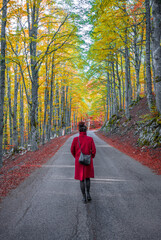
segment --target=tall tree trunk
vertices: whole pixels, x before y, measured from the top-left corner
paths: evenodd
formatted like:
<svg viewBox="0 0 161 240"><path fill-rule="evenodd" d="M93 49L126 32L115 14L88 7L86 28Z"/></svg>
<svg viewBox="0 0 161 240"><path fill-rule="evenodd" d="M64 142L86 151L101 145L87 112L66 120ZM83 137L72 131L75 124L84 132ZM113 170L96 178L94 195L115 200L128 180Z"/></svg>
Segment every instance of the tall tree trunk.
<svg viewBox="0 0 161 240"><path fill-rule="evenodd" d="M159 0L153 0L152 10L153 18L153 28L154 26L153 33L154 34L153 41L153 55L155 74L156 92L156 103L157 109L161 115L161 1Z"/></svg>
<svg viewBox="0 0 161 240"><path fill-rule="evenodd" d="M7 76L8 90L8 99L9 113L9 122L10 136L10 145L12 145L13 135L13 129L12 120L13 116L12 112L11 99L11 83L9 74L10 70L9 66L8 68L7 66Z"/></svg>
<svg viewBox="0 0 161 240"><path fill-rule="evenodd" d="M152 81L154 85L154 93L156 93L156 87L155 74L154 60L153 55L154 49L153 48L155 47L152 46L152 55L151 53L152 57L151 55L152 61L152 68L153 76ZM153 40L152 41L153 43Z"/></svg>
<svg viewBox="0 0 161 240"><path fill-rule="evenodd" d="M112 79L112 75L110 78L110 119L112 117L113 113L113 92Z"/></svg>
<svg viewBox="0 0 161 240"><path fill-rule="evenodd" d="M38 31L39 13L39 9L41 2L41 0L39 1L34 1L32 6L29 6L29 2L27 1L28 24L28 25L30 41L29 45L30 51L31 71L32 75L32 80L31 78L32 84L32 94L31 115L31 134L32 132L31 139L31 149L34 151L38 149L37 139L38 135L38 109L38 75L37 56L37 35Z"/></svg>
<svg viewBox="0 0 161 240"><path fill-rule="evenodd" d="M114 61L112 61L112 65L113 79L113 92L114 96L113 94L114 106L114 113L117 117L118 115L117 103L116 88L116 83L115 74L115 70Z"/></svg>
<svg viewBox="0 0 161 240"><path fill-rule="evenodd" d="M77 130L76 129L75 116L75 112L74 110L73 117L73 130Z"/></svg>
<svg viewBox="0 0 161 240"><path fill-rule="evenodd" d="M131 75L131 71L130 62L130 58L129 47L128 49L128 76L129 74L128 79L128 81L129 85L128 83L129 87L129 95L128 93L129 99L129 106L132 102L132 98L133 100L132 94L132 90Z"/></svg>
<svg viewBox="0 0 161 240"><path fill-rule="evenodd" d="M72 101L72 97L70 97L70 101L69 114L69 120L70 132L71 134L72 128L72 123L71 116L72 112L71 109Z"/></svg>
<svg viewBox="0 0 161 240"><path fill-rule="evenodd" d="M77 131L77 127L78 117L78 110L76 113L75 122L76 129Z"/></svg>
<svg viewBox="0 0 161 240"><path fill-rule="evenodd" d="M3 151L2 147L3 141L3 124L4 126L3 119L4 104L5 86L5 71L6 65L5 61L6 45L6 29L7 11L7 4L8 0L3 0L2 9L1 27L1 46L0 63L0 167L2 167L2 163Z"/></svg>
<svg viewBox="0 0 161 240"><path fill-rule="evenodd" d="M109 105L109 92L110 88L109 79L109 73L107 70L107 77L106 90L106 111L105 122L109 121L108 120Z"/></svg>
<svg viewBox="0 0 161 240"><path fill-rule="evenodd" d="M121 94L121 82L119 73L118 64L118 57L116 60L116 70L118 82L119 98L119 110L121 110L122 106L121 101L122 103Z"/></svg>
<svg viewBox="0 0 161 240"><path fill-rule="evenodd" d="M50 67L48 65L48 57L46 57L46 84L47 88L46 91L47 89L46 94L46 114L45 112L46 116L46 131L45 129L46 135L45 133L47 141L51 140L49 138L49 113L50 115L49 108L49 71Z"/></svg>
<svg viewBox="0 0 161 240"><path fill-rule="evenodd" d="M143 70L144 80L144 94L147 95L147 90L146 77L146 61L144 58L144 66Z"/></svg>
<svg viewBox="0 0 161 240"><path fill-rule="evenodd" d="M56 81L55 94L55 123L56 121L55 127L55 131L58 136L59 134L59 89L58 80Z"/></svg>
<svg viewBox="0 0 161 240"><path fill-rule="evenodd" d="M136 99L139 100L140 96L140 83L139 74L140 70L139 65L139 54L137 44L137 33L136 24L134 27L134 49L135 61L135 65L136 81Z"/></svg>
<svg viewBox="0 0 161 240"><path fill-rule="evenodd" d="M151 52L152 66L152 71L153 75L152 82L154 85L154 92L156 95L156 88L155 73L154 60L154 56L153 54L155 50L154 47L155 43L154 45L155 38L154 27L154 18L155 17L152 17L151 21L151 40L152 38L151 45ZM153 16L153 8L152 9L152 15Z"/></svg>
<svg viewBox="0 0 161 240"><path fill-rule="evenodd" d="M62 80L61 95L61 126L63 135L64 135L65 123L65 91L64 80Z"/></svg>
<svg viewBox="0 0 161 240"><path fill-rule="evenodd" d="M47 134L47 126L45 125L49 124L47 122L47 111L49 99L49 92L48 79L48 75L47 60L46 62L46 75L45 80L46 78L45 85L45 91L44 96L45 94L44 99L44 115L43 128L43 132L42 143L45 144L45 142Z"/></svg>
<svg viewBox="0 0 161 240"><path fill-rule="evenodd" d="M42 121L43 123L43 116L42 118L43 112L43 102L40 94L39 96L39 108L38 106L39 112L39 138L41 143L42 141L43 127L42 128L43 124Z"/></svg>
<svg viewBox="0 0 161 240"><path fill-rule="evenodd" d="M122 106L123 110L125 108L124 105L125 105L124 102L125 96L124 98L125 92L124 82L123 71L123 67L122 58L122 54L121 57L121 75L122 89L122 104L123 108Z"/></svg>
<svg viewBox="0 0 161 240"><path fill-rule="evenodd" d="M17 124L17 105L18 89L17 73L17 66L16 64L14 71L15 71L15 75L14 90L14 99L13 114L13 139L14 147L14 151L17 152L18 144L18 139Z"/></svg>
<svg viewBox="0 0 161 240"><path fill-rule="evenodd" d="M38 149L37 140L37 125L38 127L37 118L38 102L38 73L36 69L36 66L34 66L34 63L30 63L32 64L32 94L32 98L31 115L31 131L32 135L31 136L32 150L34 151ZM32 60L31 62L33 62Z"/></svg>
<svg viewBox="0 0 161 240"><path fill-rule="evenodd" d="M129 59L128 52L127 37L127 31L126 29L125 36L125 114L127 119L130 119L129 104Z"/></svg>
<svg viewBox="0 0 161 240"><path fill-rule="evenodd" d="M152 95L152 88L151 75L151 71L150 54L150 34L151 30L150 25L150 11L149 0L145 0L146 14L146 75L147 91L147 97L148 105L151 112L153 104Z"/></svg>
<svg viewBox="0 0 161 240"><path fill-rule="evenodd" d="M68 96L68 92L69 88L70 87L66 86L66 93L65 108L65 121L66 127L65 134L69 132L69 130L68 132L70 124L69 117L69 107Z"/></svg>
<svg viewBox="0 0 161 240"><path fill-rule="evenodd" d="M29 146L30 148L31 146L31 134L32 136L31 129L31 123L30 125L31 121L31 118L30 120L31 116L31 105L28 105L28 110L27 108L28 112L27 127L27 133L28 131L27 138L27 142Z"/></svg>
<svg viewBox="0 0 161 240"><path fill-rule="evenodd" d="M55 68L54 59L54 55L53 53L52 58L51 75L50 90L50 108L49 123L49 140L51 137L52 134L53 136L52 131L52 127L53 111L53 89L55 77Z"/></svg>
<svg viewBox="0 0 161 240"><path fill-rule="evenodd" d="M8 146L8 139L7 126L7 122L8 108L8 104L6 105L5 103L6 107L5 105L4 116L4 127L3 140L4 148L3 146L4 150L5 154L6 153L8 148L7 144Z"/></svg>
<svg viewBox="0 0 161 240"><path fill-rule="evenodd" d="M24 92L23 89L23 85L20 85L20 140L21 138L20 143L21 147L25 146L24 145L24 103L23 96Z"/></svg>

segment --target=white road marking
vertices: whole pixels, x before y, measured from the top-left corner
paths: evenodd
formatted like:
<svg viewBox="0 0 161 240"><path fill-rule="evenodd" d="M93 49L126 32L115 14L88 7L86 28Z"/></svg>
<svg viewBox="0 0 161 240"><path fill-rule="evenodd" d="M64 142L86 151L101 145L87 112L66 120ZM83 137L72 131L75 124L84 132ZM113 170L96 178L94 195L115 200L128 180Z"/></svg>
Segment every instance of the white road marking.
<svg viewBox="0 0 161 240"><path fill-rule="evenodd" d="M96 148L101 147L111 147L113 146L107 144L105 145L96 145Z"/></svg>

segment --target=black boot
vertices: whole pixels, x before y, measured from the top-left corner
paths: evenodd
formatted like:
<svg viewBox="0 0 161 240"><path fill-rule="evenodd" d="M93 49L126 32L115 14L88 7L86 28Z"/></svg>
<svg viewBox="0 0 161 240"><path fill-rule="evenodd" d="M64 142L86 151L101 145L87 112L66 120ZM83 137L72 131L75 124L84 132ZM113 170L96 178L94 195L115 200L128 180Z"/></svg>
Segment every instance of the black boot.
<svg viewBox="0 0 161 240"><path fill-rule="evenodd" d="M90 178L86 178L86 182L87 194L87 200L90 201L92 200L90 194Z"/></svg>
<svg viewBox="0 0 161 240"><path fill-rule="evenodd" d="M87 200L89 201L93 200L92 199L89 192L87 192Z"/></svg>
<svg viewBox="0 0 161 240"><path fill-rule="evenodd" d="M85 190L85 185L84 180L82 181L80 181L80 186L82 193L83 197L82 201L84 202L82 203L87 203L87 200Z"/></svg>
<svg viewBox="0 0 161 240"><path fill-rule="evenodd" d="M83 198L82 200L85 205L87 202L86 193L85 195L84 193Z"/></svg>

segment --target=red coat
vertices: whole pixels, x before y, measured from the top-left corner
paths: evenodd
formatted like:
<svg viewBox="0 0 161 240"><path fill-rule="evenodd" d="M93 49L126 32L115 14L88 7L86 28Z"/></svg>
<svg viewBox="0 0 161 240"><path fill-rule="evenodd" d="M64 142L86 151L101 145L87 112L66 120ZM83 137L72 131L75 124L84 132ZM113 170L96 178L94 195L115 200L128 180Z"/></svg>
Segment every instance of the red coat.
<svg viewBox="0 0 161 240"><path fill-rule="evenodd" d="M87 178L94 178L94 174L93 159L95 156L96 152L96 148L94 143L93 138L86 135L86 132L80 132L79 139L81 147L81 149L84 154L91 154L91 162L89 166L85 166L79 163L80 149L78 141L78 137L75 137L73 140L71 147L71 152L73 156L75 159L75 179L83 181L81 180L83 180Z"/></svg>

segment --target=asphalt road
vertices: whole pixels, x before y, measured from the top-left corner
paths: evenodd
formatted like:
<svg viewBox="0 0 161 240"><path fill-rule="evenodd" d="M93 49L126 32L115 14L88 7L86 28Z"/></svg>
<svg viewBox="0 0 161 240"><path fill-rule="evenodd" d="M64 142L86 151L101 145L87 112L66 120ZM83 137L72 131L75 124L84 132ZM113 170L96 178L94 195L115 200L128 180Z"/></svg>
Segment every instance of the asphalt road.
<svg viewBox="0 0 161 240"><path fill-rule="evenodd" d="M151 170L129 157L110 146L100 139L92 132L87 133L93 137L96 145L97 152L94 160L95 172L95 177L91 182L91 190L92 202L85 204L82 203L82 197L79 186L79 181L74 180L74 160L70 153L70 147L73 137L69 138L65 144L42 168L38 169L33 173L18 187L9 194L0 205L0 239L5 240L161 240L161 177L154 174Z"/></svg>

